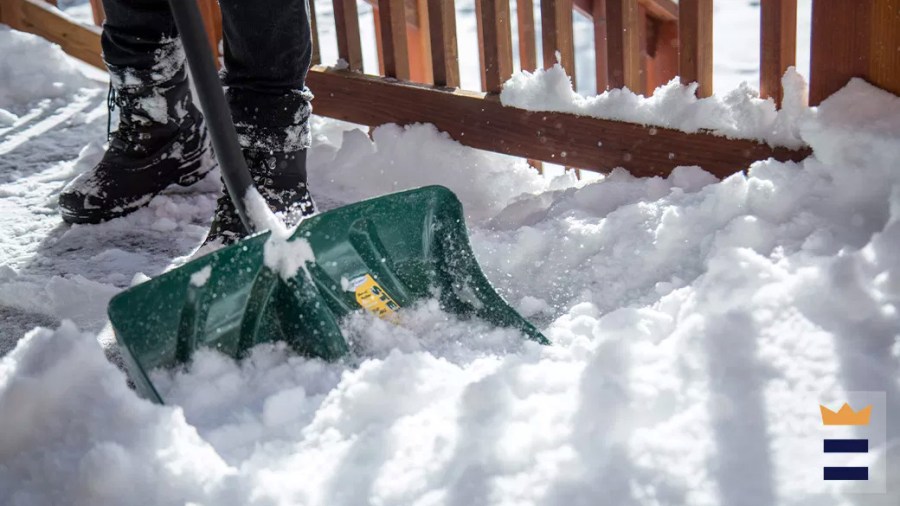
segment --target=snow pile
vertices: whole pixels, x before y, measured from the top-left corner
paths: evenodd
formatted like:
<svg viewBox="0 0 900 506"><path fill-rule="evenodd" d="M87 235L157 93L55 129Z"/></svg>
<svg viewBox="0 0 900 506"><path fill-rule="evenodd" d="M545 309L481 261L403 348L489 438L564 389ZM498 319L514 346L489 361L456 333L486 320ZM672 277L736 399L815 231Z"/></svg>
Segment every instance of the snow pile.
<svg viewBox="0 0 900 506"><path fill-rule="evenodd" d="M89 84L88 80L58 46L49 44L43 39L37 36L13 30L0 24L0 45L6 57L0 60L0 127L11 125L15 119L15 115L23 112L17 106L31 102L38 99L63 97Z"/></svg>
<svg viewBox="0 0 900 506"><path fill-rule="evenodd" d="M500 293L540 326L554 345L541 347L510 331L447 315L431 300L403 312L401 327L361 313L343 321L353 354L334 364L295 356L279 344L259 346L240 364L207 349L185 370L155 372L154 380L171 406L154 406L135 397L93 336L109 295L166 268L171 256L188 254L202 240L215 204L216 177L190 190L160 196L134 215L95 226L62 226L54 208L55 191L99 157L96 144L72 160L79 147L102 137L105 121L102 91L71 107L37 109L34 121L0 133L0 227L4 232L0 273L0 310L20 308L55 319L70 316L92 333L80 333L73 324L29 332L0 363L0 505L98 504L337 505L381 504L708 505L897 505L900 492L892 482L886 495L860 496L821 480L819 401L837 408L851 391L886 391L889 421L900 417L900 170L900 99L855 80L816 110L806 111L801 94L790 94L794 120L783 122L814 148L815 156L800 164L762 162L721 182L696 168L680 168L667 178L636 179L621 170L590 184L540 178L521 161L464 148L429 126L384 126L367 134L339 122L316 119L310 161L312 188L323 207L425 184L446 184L464 203L476 255ZM873 447L867 463L875 469L887 458L887 477L900 476L900 425L888 426L888 446ZM710 108L711 122L745 121L699 100L685 110L675 89L670 107L659 106L659 115L697 119L693 107ZM774 129L780 120L751 110L747 117ZM210 272L200 272L191 281L201 286Z"/></svg>
<svg viewBox="0 0 900 506"><path fill-rule="evenodd" d="M259 346L240 364L211 351L200 352L188 370L154 374L162 395L176 407L151 406L125 389L123 374L105 362L94 339L65 324L58 331L34 331L0 362L0 419L5 420L0 452L0 502L14 504L491 504L609 504L778 505L898 504L900 491L874 496L855 495L821 481L819 401L838 407L848 391L887 391L888 420L900 415L900 261L900 172L894 170L900 144L895 122L900 100L857 80L810 114L801 131L818 155L800 164L767 161L720 182L695 168L681 168L668 178L636 179L620 171L589 185L545 184L507 158L466 150L426 126L376 129L373 139L331 123L320 128L311 157L314 186L336 201L438 181L454 185L471 211L473 246L489 277L506 297L542 325L553 346L537 346L512 332L445 315L432 300L404 312L402 327L360 314L343 322L354 353L344 361L331 364L294 356L281 345ZM900 425L887 427L891 446L871 449L874 461L887 457L888 476L900 475ZM517 196L516 185L534 192Z"/></svg>
<svg viewBox="0 0 900 506"><path fill-rule="evenodd" d="M655 90L651 97L646 98L627 89L613 89L596 96L583 96L573 90L571 80L559 64L549 69L517 73L504 84L500 97L502 104L534 111L554 111L670 128L692 133L705 130L724 137L754 139L776 146L799 147L803 145L795 126L806 115L806 83L792 66L781 80L786 94L782 110L777 110L773 99L759 99L758 92L745 83L722 97L716 95L701 99L696 98L697 83L682 86L677 78Z"/></svg>

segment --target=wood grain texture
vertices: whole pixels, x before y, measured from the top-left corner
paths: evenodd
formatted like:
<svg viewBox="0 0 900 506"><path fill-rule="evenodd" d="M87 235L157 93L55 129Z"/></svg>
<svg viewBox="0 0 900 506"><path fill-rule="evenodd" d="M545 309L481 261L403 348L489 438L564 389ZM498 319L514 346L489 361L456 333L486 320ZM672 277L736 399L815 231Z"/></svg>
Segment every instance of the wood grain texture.
<svg viewBox="0 0 900 506"><path fill-rule="evenodd" d="M753 141L728 139L703 133L691 134L668 129L552 112L534 112L503 106L497 96L476 92L452 91L411 83L399 83L376 77L314 67L308 77L309 86L316 91L316 110L319 114L364 125L431 123L464 145L526 158L603 172L622 166L637 176L668 175L678 165L698 165L720 178L744 170L754 161L773 157L780 160L800 160L808 155L809 151L770 147Z"/></svg>
<svg viewBox="0 0 900 506"><path fill-rule="evenodd" d="M869 79L874 84L900 96L900 0L874 0L870 44L871 57L869 73Z"/></svg>
<svg viewBox="0 0 900 506"><path fill-rule="evenodd" d="M83 25L75 21L44 1L38 0L14 0L5 2L3 9L4 22L16 29L33 33L59 45L68 54L101 69L107 69L101 56L100 35L100 29L94 26Z"/></svg>
<svg viewBox="0 0 900 506"><path fill-rule="evenodd" d="M541 0L542 47L543 53L543 68L549 68L558 62L564 68L575 85L574 37L573 28L573 9L572 0ZM561 60L557 60L557 51L560 55Z"/></svg>
<svg viewBox="0 0 900 506"><path fill-rule="evenodd" d="M519 57L521 70L532 71L537 68L536 51L536 37L533 0L517 0L517 15L518 27Z"/></svg>
<svg viewBox="0 0 900 506"><path fill-rule="evenodd" d="M347 62L349 70L361 71L363 67L358 15L356 0L333 0L333 12L335 21L336 35L338 50L338 57Z"/></svg>
<svg viewBox="0 0 900 506"><path fill-rule="evenodd" d="M499 93L503 83L512 76L512 51L509 0L480 0L482 17L481 22L484 55L483 64L486 91L493 93Z"/></svg>
<svg viewBox="0 0 900 506"><path fill-rule="evenodd" d="M813 3L810 86L810 105L816 105L841 88L853 77L861 77L878 86L900 95L900 12L900 0L867 0L863 2L852 0L817 0Z"/></svg>
<svg viewBox="0 0 900 506"><path fill-rule="evenodd" d="M712 0L681 0L679 4L679 72L682 83L687 84L697 82L699 86L697 92L698 97L707 97L713 94L713 34L712 21L713 11Z"/></svg>
<svg viewBox="0 0 900 506"><path fill-rule="evenodd" d="M606 16L608 57L607 61L608 71L608 83L610 88L619 88L626 87L633 91L640 91L642 87L642 77L640 73L640 32L639 23L643 21L639 17L637 0L606 0Z"/></svg>
<svg viewBox="0 0 900 506"><path fill-rule="evenodd" d="M760 93L763 98L773 98L780 108L783 98L783 92L781 84L781 79L788 67L796 65L797 19L797 0L761 0L760 84Z"/></svg>
<svg viewBox="0 0 900 506"><path fill-rule="evenodd" d="M591 15L594 27L595 72L596 74L596 91L598 94L607 90L609 86L608 75L608 44L606 12L606 0L593 0Z"/></svg>
<svg viewBox="0 0 900 506"><path fill-rule="evenodd" d="M678 17L678 4L673 0L638 0L639 5L643 6L653 18L663 21L677 21ZM598 0L574 0L573 5L575 10L588 17L592 17L594 10L596 7Z"/></svg>
<svg viewBox="0 0 900 506"><path fill-rule="evenodd" d="M407 21L405 11L405 0L378 0L378 14L383 58L382 62L385 76L406 80L410 79L409 57L406 25Z"/></svg>
<svg viewBox="0 0 900 506"><path fill-rule="evenodd" d="M315 4L315 0L309 0L308 4L309 6L310 23L311 29L311 34L312 52L311 61L313 65L317 65L321 63L320 42L318 32L318 27Z"/></svg>
<svg viewBox="0 0 900 506"><path fill-rule="evenodd" d="M433 76L435 85L454 88L459 86L460 82L459 73L459 62L457 44L457 36L455 16L455 0L428 0L428 8Z"/></svg>

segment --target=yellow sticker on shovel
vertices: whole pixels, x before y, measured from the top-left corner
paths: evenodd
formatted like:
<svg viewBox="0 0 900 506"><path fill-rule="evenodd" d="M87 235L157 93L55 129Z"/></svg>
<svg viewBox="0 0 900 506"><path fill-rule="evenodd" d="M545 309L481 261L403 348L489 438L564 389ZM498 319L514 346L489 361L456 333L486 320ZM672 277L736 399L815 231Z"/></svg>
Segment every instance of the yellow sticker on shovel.
<svg viewBox="0 0 900 506"><path fill-rule="evenodd" d="M355 293L356 299L361 307L381 318L392 318L394 314L400 307L384 290L374 279L369 273L363 276L354 280L351 285L355 287Z"/></svg>

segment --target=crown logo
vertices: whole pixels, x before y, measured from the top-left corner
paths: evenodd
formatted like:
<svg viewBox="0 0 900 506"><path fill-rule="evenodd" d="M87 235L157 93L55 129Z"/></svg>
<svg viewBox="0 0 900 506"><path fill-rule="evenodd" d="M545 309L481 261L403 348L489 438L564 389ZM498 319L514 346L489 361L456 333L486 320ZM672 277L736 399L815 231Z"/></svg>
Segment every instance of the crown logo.
<svg viewBox="0 0 900 506"><path fill-rule="evenodd" d="M821 417L824 425L829 426L853 426L868 425L870 421L872 406L870 405L855 413L848 403L844 404L837 413L820 404Z"/></svg>

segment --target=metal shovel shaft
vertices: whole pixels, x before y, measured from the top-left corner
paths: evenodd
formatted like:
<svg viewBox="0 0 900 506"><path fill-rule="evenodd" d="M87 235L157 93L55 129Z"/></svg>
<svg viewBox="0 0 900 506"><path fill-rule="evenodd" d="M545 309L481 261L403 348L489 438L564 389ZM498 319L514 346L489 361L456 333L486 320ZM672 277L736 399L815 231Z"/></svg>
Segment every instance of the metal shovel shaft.
<svg viewBox="0 0 900 506"><path fill-rule="evenodd" d="M246 229L251 233L258 230L249 215L244 202L245 195L253 183L237 140L237 135L208 44L203 23L196 0L168 0L183 45L193 82L207 126L225 185L240 218Z"/></svg>

